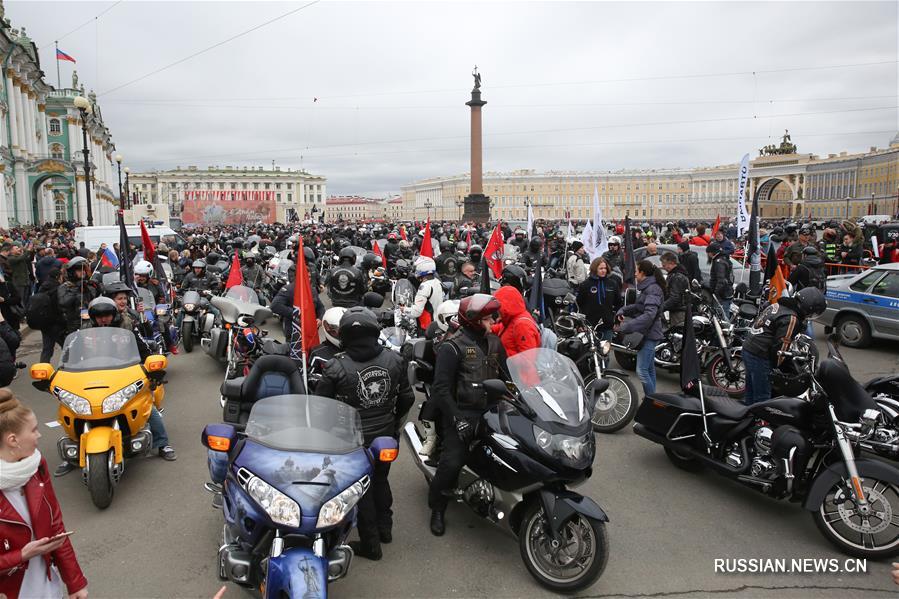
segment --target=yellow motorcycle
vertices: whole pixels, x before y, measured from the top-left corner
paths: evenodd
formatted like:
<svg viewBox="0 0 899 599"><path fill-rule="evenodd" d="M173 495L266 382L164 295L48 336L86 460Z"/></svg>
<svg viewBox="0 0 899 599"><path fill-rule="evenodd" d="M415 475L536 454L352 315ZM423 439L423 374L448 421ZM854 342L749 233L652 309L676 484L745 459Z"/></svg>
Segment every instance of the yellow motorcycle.
<svg viewBox="0 0 899 599"><path fill-rule="evenodd" d="M58 369L47 363L36 363L29 369L35 388L49 393L59 400L58 420L67 435L59 439L57 446L61 459L80 468L94 504L102 510L110 505L116 486L124 472L125 458L139 457L150 453L153 440L148 425L152 407L162 408L164 400L163 382L168 359L162 355L152 355L142 362L133 333L125 329L110 327L81 329L69 335L64 342Z"/></svg>

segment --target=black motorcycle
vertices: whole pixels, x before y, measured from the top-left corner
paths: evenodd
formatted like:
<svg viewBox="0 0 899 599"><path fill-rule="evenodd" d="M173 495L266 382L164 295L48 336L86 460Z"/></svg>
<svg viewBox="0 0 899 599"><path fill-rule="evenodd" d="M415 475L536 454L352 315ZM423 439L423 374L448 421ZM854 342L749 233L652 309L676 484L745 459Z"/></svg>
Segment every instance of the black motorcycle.
<svg viewBox="0 0 899 599"><path fill-rule="evenodd" d="M861 445L872 437L882 417L870 395L851 376L831 340L829 354L816 366L808 399L782 397L746 406L697 385L697 395L656 393L645 397L636 416L634 432L662 446L673 465L693 473L705 467L776 499L800 502L810 512L821 533L843 552L859 558L881 558L899 555L899 521L892 516L899 508L899 470L882 462L856 458Z"/></svg>
<svg viewBox="0 0 899 599"><path fill-rule="evenodd" d="M182 306L181 341L186 352L191 353L196 343L202 343L203 338L208 338L214 324L214 315L208 311L209 303L208 298L212 295L210 291L189 289L185 292L182 299Z"/></svg>
<svg viewBox="0 0 899 599"><path fill-rule="evenodd" d="M590 418L596 395L601 394L609 384L603 380L594 381L586 390L573 362L555 351L547 349L533 349L518 354L507 361L513 385L494 379L483 382L492 405L483 415L475 429L468 462L459 477L455 498L471 507L477 514L497 524L506 523L518 539L521 558L531 575L542 585L556 592L574 592L592 585L603 572L608 558L607 516L596 502L568 489L590 477L595 453L595 441ZM416 464L430 483L437 470L426 455L420 455L422 438L411 421L404 427L404 435Z"/></svg>

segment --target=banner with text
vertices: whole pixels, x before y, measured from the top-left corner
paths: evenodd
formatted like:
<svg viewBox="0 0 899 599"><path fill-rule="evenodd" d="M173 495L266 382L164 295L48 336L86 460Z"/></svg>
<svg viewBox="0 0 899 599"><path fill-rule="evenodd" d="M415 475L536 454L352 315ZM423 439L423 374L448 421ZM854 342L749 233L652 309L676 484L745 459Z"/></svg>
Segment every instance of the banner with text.
<svg viewBox="0 0 899 599"><path fill-rule="evenodd" d="M226 190L197 190L183 192L183 202L182 223L187 224L240 224L261 222L270 223L275 222L277 215L274 191Z"/></svg>

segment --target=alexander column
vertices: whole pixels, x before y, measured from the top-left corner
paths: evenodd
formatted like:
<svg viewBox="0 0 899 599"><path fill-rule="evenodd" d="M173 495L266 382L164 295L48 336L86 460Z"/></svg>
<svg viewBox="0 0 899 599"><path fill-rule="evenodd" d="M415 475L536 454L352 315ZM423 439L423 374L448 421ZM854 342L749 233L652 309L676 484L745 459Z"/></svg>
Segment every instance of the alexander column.
<svg viewBox="0 0 899 599"><path fill-rule="evenodd" d="M482 100L480 91L481 77L475 66L473 73L474 86L471 92L471 100L465 103L471 108L471 153L470 157L471 163L470 175L471 179L470 193L464 200L464 208L463 221L471 221L484 224L490 220L490 205L489 198L483 194L482 175L482 132L481 109L487 102Z"/></svg>

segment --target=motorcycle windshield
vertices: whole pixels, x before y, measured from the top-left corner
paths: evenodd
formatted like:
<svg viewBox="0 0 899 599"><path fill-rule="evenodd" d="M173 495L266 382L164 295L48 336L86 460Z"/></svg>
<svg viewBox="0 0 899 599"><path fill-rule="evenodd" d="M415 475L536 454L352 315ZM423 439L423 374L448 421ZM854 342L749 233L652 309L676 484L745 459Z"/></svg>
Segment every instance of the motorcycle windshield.
<svg viewBox="0 0 899 599"><path fill-rule="evenodd" d="M400 279L396 281L393 291L392 297L393 305L397 307L404 306L411 306L415 296L415 290L411 282L406 279Z"/></svg>
<svg viewBox="0 0 899 599"><path fill-rule="evenodd" d="M141 287L137 287L137 294L139 299L143 304L145 310L152 310L156 307L155 299L152 293L148 289Z"/></svg>
<svg viewBox="0 0 899 599"><path fill-rule="evenodd" d="M133 366L142 363L134 335L131 331L116 327L97 327L77 331L67 336L64 342L58 369L73 372L114 369Z"/></svg>
<svg viewBox="0 0 899 599"><path fill-rule="evenodd" d="M248 438L271 448L288 451L301 451L317 453L347 453L362 447L363 441L361 420L357 411L350 406L334 399L311 395L297 395L274 396L257 401L253 405L245 431Z"/></svg>
<svg viewBox="0 0 899 599"><path fill-rule="evenodd" d="M585 398L583 381L573 362L568 358L551 349L539 348L525 351L515 355L507 360L507 365L512 381L518 389L524 402L543 420L569 426L577 426L590 419Z"/></svg>
<svg viewBox="0 0 899 599"><path fill-rule="evenodd" d="M275 268L275 274L284 278L288 278L290 269L292 268L294 264L293 260L288 259L280 260Z"/></svg>
<svg viewBox="0 0 899 599"><path fill-rule="evenodd" d="M259 304L258 296L252 288L240 285L235 285L228 289L225 295L225 297L253 304Z"/></svg>
<svg viewBox="0 0 899 599"><path fill-rule="evenodd" d="M407 335L403 329L396 327L389 327L382 330L380 335L382 339L391 345L397 347L402 347L406 341Z"/></svg>

